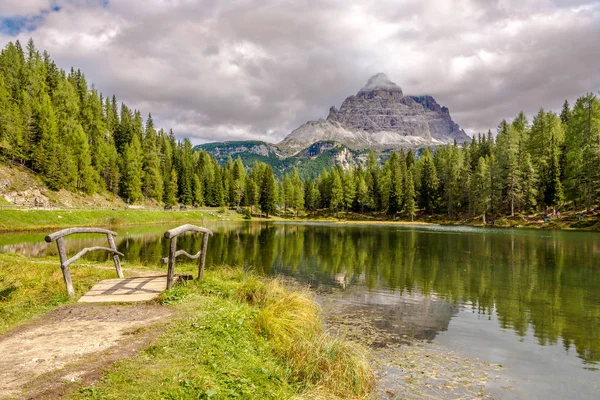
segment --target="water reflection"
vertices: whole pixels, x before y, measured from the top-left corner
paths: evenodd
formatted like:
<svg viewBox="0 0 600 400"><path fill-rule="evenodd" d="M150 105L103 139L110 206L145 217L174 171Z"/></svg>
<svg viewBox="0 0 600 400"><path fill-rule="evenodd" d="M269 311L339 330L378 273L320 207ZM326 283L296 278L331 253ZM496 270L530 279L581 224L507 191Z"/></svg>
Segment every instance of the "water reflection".
<svg viewBox="0 0 600 400"><path fill-rule="evenodd" d="M600 362L600 271L599 260L600 236L596 234L571 232L550 232L519 230L487 230L467 228L401 228L390 226L350 226L306 224L211 223L209 227L217 233L210 239L206 265L225 264L242 265L262 273L291 275L315 285L332 284L348 290L367 287L372 293L358 290L355 301L373 309L381 308L389 329L402 325L413 316L427 314L432 316L416 336L431 338L437 331L447 329L448 323L459 307L466 305L481 316L496 315L502 328L512 330L523 338L531 328L540 345L562 343L565 349L574 348L585 363ZM161 234L170 227L133 228L118 241L117 247L129 261L158 264L158 260L168 252L168 244ZM42 241L43 234L27 239L24 235L0 236L2 251L16 251L36 256L56 252ZM178 247L193 251L201 247L201 235L180 237ZM68 241L71 250L99 242L79 237Z"/></svg>

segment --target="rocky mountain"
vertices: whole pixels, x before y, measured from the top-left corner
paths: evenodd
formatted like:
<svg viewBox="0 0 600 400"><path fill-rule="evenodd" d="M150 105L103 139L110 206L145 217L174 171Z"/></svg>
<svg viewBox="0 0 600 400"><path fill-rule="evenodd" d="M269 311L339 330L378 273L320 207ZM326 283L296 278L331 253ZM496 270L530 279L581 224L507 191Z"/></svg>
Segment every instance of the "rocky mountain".
<svg viewBox="0 0 600 400"><path fill-rule="evenodd" d="M383 74L377 74L369 79L366 85L355 95L348 97L342 104L339 110L332 106L327 118L308 122L296 129L281 142L276 145L260 141L232 141L202 144L195 147L196 151L202 149L212 154L222 165L230 155L234 159L239 156L247 167L258 161L266 162L272 166L275 174L280 176L295 166L303 176L315 176L321 172L323 168L329 168L335 165L349 166L364 162L369 149L376 149L382 160L388 157L391 150L402 148L418 149L428 146L435 146L455 141L462 143L470 139L451 118L448 108L439 105L432 96L405 96L400 87L391 81Z"/></svg>
<svg viewBox="0 0 600 400"><path fill-rule="evenodd" d="M460 143L471 139L451 118L448 108L439 105L432 96L405 96L400 87L388 79L385 74L380 73L370 78L365 86L356 94L345 99L339 110L332 106L327 118L308 122L295 130L277 145L286 154L295 154L318 141L335 141L356 150L371 148L379 150L394 148L417 148L451 143L455 140Z"/></svg>

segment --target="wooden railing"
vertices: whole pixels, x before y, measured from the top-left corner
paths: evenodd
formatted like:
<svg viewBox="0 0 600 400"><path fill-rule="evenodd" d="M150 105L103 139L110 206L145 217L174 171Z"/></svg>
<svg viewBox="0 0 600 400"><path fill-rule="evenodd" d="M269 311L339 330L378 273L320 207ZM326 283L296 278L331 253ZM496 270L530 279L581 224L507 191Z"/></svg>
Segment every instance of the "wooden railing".
<svg viewBox="0 0 600 400"><path fill-rule="evenodd" d="M50 234L45 237L45 241L49 243L56 240L63 275L67 288L68 295L74 298L74 293L69 266L88 252L98 250L107 251L113 254L113 259L116 271L119 278L124 278L121 268L119 256L123 256L123 254L117 251L113 237L118 234L112 231L100 228L69 228ZM63 238L66 236L79 233L91 233L106 234L108 241L110 247L104 247L96 246L83 249L71 258L67 259L66 249Z"/></svg>
<svg viewBox="0 0 600 400"><path fill-rule="evenodd" d="M200 227L194 225L186 224L165 232L164 237L170 240L170 247L169 256L161 259L161 263L168 263L167 286L167 290L169 290L173 287L174 279L174 269L176 258L182 254L191 259L200 259L198 267L198 281L203 279L208 239L213 233L208 229ZM177 236L187 232L192 232L203 233L203 241L201 250L193 256L184 250L177 250Z"/></svg>

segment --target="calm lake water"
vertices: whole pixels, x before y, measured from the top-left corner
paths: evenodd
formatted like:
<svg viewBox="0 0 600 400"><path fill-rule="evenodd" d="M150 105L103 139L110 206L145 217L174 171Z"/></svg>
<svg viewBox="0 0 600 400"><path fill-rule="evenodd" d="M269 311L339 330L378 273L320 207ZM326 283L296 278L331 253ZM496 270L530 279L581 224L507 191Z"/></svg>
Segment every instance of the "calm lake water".
<svg viewBox="0 0 600 400"><path fill-rule="evenodd" d="M336 298L348 304L381 314L381 328L403 337L431 340L471 357L503 365L515 389L501 394L502 398L600 399L600 233L491 229L460 227L417 227L382 225L343 225L321 224L208 222L203 225L216 232L209 242L208 266L220 264L242 265L264 274L290 276L314 286L334 289ZM128 261L159 265L159 258L168 254L168 244L161 234L172 226L119 227L118 247ZM43 234L0 234L0 251L12 251L34 256L56 254L56 247L43 242ZM195 252L200 246L200 236L189 235L179 240L179 247ZM103 237L97 241L76 237L67 242L71 252L94 243L103 243Z"/></svg>

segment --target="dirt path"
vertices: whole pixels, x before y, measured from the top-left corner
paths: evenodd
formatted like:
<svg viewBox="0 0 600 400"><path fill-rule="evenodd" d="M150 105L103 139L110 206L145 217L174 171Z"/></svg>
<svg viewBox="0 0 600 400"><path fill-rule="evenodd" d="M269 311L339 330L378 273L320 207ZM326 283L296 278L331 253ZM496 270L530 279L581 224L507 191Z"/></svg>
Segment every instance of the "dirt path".
<svg viewBox="0 0 600 400"><path fill-rule="evenodd" d="M139 349L153 339L174 312L169 308L157 305L107 305L77 304L59 308L16 329L0 337L0 398L57 398L65 382L88 381L98 377L101 367L107 366L120 359L132 356Z"/></svg>

